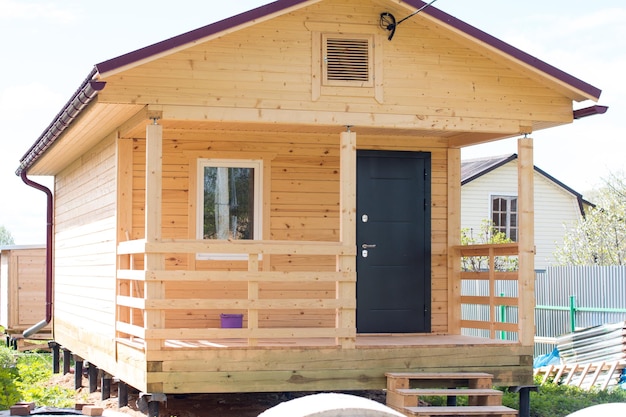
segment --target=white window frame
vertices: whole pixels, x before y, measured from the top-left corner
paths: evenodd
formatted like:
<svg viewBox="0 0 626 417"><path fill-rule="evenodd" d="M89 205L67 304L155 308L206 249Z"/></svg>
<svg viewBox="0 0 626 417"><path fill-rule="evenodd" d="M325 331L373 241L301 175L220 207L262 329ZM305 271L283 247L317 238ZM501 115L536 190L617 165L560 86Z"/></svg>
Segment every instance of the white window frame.
<svg viewBox="0 0 626 417"><path fill-rule="evenodd" d="M511 223L510 217L512 213L510 208L511 200L515 199L517 202L517 207L518 209L515 213L517 217L517 225L515 228L516 232L517 230L515 242L519 242L519 199L517 195L512 194L494 193L491 197L489 201L489 218L494 228L499 231L499 228L495 224L493 220L493 204L495 199L499 198L507 200L506 221L505 233L506 237L510 239Z"/></svg>
<svg viewBox="0 0 626 417"><path fill-rule="evenodd" d="M197 160L197 177L198 191L196 197L196 238L199 240L205 240L203 236L204 232L204 170L206 167L229 168L249 168L254 169L254 189L253 193L254 197L254 206L253 211L254 215L253 240L261 240L263 228L262 226L263 214L262 192L263 176L263 160L233 159L223 159L201 158ZM200 253L196 255L196 259L201 260L247 260L248 254Z"/></svg>

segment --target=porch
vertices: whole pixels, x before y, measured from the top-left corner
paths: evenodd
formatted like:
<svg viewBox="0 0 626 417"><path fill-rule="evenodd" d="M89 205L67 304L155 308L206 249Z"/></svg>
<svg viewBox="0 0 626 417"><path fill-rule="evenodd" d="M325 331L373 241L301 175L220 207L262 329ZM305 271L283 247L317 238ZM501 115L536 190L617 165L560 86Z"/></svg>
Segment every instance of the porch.
<svg viewBox="0 0 626 417"><path fill-rule="evenodd" d="M336 347L346 349L408 346L519 345L525 332L533 333L533 327L520 318L520 302L525 293L521 288L515 296L501 297L496 292L497 283L503 281L519 281L519 271L497 271L495 265L499 257L518 257L518 244L457 246L451 249L452 264L460 266L448 282L452 302L440 304L439 311L448 306L449 332L425 334L357 334L355 315L356 305L356 272L344 267L354 255L354 248L333 242L221 241L176 241L148 243L142 240L121 243L118 248L120 268L117 273L117 342L141 350L197 349L215 349L267 347L296 348L319 347ZM132 269L134 258L148 259L152 256L173 259L188 251L185 255L193 257L196 253L243 254L247 257L246 268L239 270L204 270ZM309 264L315 266L335 264L335 271L313 270L290 270L291 263L283 261L292 257L310 258ZM490 311L485 321L465 320L461 312L464 305L478 306ZM218 320L221 311L243 315L242 328L221 328ZM487 271L460 271L461 258L479 258L490 266ZM468 280L488 289L487 294L463 294L460 289ZM278 289L281 284L303 288L301 299L288 298ZM200 297L202 287L224 289L234 284L238 289ZM505 321L498 312L504 307L513 311ZM174 289L195 287L196 291L182 291ZM469 336L477 332L488 337Z"/></svg>

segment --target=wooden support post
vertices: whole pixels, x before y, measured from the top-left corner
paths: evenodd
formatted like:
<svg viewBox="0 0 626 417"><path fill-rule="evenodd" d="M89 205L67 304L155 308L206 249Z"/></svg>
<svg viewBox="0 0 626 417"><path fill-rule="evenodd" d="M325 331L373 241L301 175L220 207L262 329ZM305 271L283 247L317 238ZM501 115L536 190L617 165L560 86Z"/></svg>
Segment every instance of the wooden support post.
<svg viewBox="0 0 626 417"><path fill-rule="evenodd" d="M340 241L345 245L356 248L356 179L357 175L356 168L356 132L347 131L340 134ZM356 347L356 310L352 308L339 307L336 311L336 329L351 329L353 335L349 337L336 338L336 343L343 348L352 349ZM342 304L349 305L353 304L356 299L356 281L350 282L339 282L336 286L336 296ZM348 272L356 275L356 255L343 255L337 257L337 271Z"/></svg>
<svg viewBox="0 0 626 417"><path fill-rule="evenodd" d="M146 126L146 174L145 221L145 238L147 243L156 243L161 241L162 203L162 126L156 124L156 118L154 123ZM146 330L158 330L164 328L164 316L160 310L144 310L144 325ZM144 296L146 300L157 300L165 298L165 288L163 282L144 282ZM165 259L163 254L155 253L146 253L144 257L145 271L154 271L165 270ZM162 341L146 338L145 343L145 351L157 351L161 349Z"/></svg>
<svg viewBox="0 0 626 417"><path fill-rule="evenodd" d="M75 384L75 388L76 390L82 387L83 365L84 362L83 359L75 355L74 357L75 367L75 372L74 376Z"/></svg>
<svg viewBox="0 0 626 417"><path fill-rule="evenodd" d="M89 389L89 393L92 393L96 391L98 386L98 374L99 370L98 369L94 364L90 362L88 365L88 375Z"/></svg>
<svg viewBox="0 0 626 417"><path fill-rule="evenodd" d="M147 412L148 417L159 417L159 402L157 401L149 401L148 404L148 414Z"/></svg>
<svg viewBox="0 0 626 417"><path fill-rule="evenodd" d="M460 280L461 264L457 251L450 248L461 244L461 151L457 148L448 149L448 181L447 218L448 222L447 226L448 252L448 333L457 335L461 334L461 304L460 300L461 294L461 284Z"/></svg>
<svg viewBox="0 0 626 417"><path fill-rule="evenodd" d="M519 305L518 334L519 340L523 346L533 347L535 330L534 325L535 291L534 255L535 251L534 238L534 177L533 142L532 138L519 138L518 143L518 219L519 225L518 234L519 256L519 276L518 280L519 292Z"/></svg>
<svg viewBox="0 0 626 417"><path fill-rule="evenodd" d="M530 392L533 391L538 392L538 387L535 385L524 385L522 386L510 387L509 391L519 393L519 417L530 417Z"/></svg>
<svg viewBox="0 0 626 417"><path fill-rule="evenodd" d="M54 341L50 341L48 344L52 352L53 372L53 374L58 374L60 370L60 345Z"/></svg>
<svg viewBox="0 0 626 417"><path fill-rule="evenodd" d="M63 349L63 373L64 375L69 373L70 371L71 353L68 349L64 348Z"/></svg>
<svg viewBox="0 0 626 417"><path fill-rule="evenodd" d="M102 372L101 379L101 400L105 400L110 398L111 394L111 388L112 376L105 372Z"/></svg>
<svg viewBox="0 0 626 417"><path fill-rule="evenodd" d="M128 405L128 387L126 383L120 380L118 383L118 408L120 408L124 407Z"/></svg>

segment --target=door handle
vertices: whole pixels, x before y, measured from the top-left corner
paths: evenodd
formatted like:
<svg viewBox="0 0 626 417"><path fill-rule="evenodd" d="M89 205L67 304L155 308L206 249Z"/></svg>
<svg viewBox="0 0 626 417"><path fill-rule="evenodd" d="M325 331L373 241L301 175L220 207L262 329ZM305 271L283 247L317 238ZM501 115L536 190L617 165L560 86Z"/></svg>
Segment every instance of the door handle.
<svg viewBox="0 0 626 417"><path fill-rule="evenodd" d="M368 244L364 243L363 245L362 243L362 248L364 249L368 249L375 248L376 246L376 244Z"/></svg>

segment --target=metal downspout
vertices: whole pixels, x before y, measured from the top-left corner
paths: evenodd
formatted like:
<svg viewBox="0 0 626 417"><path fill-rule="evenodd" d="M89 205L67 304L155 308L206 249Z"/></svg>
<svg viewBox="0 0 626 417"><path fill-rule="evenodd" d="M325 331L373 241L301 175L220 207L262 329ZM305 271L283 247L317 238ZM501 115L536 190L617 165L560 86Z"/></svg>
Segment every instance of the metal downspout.
<svg viewBox="0 0 626 417"><path fill-rule="evenodd" d="M52 319L52 306L53 272L52 263L53 259L52 254L53 213L53 198L51 190L45 186L28 179L26 170L22 170L20 175L24 183L32 187L45 193L47 197L47 216L46 239L46 300L45 319L24 331L23 336L27 338L36 333L46 326Z"/></svg>

